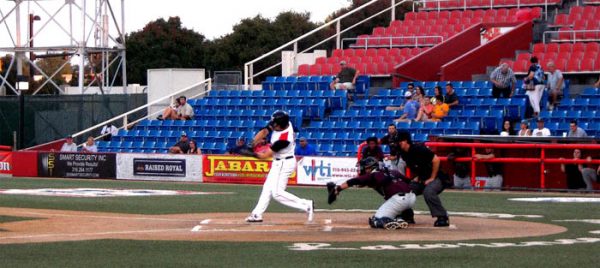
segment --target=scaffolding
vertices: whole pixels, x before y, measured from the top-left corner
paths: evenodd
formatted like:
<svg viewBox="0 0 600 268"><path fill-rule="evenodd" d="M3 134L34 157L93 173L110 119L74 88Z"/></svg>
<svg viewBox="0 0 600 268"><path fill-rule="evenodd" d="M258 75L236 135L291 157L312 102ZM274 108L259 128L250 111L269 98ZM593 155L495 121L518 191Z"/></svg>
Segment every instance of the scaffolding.
<svg viewBox="0 0 600 268"><path fill-rule="evenodd" d="M0 74L0 87L12 91L17 95L21 94L9 77L26 77L31 85L32 95L38 94L48 84L55 93L65 94L64 88L73 78L78 77L75 84L83 95L90 86L98 86L103 93L108 93L117 85L123 88L123 92L127 94L125 27L124 0L12 0L0 2L0 52L2 57L7 54L12 55L11 60L4 63L5 72ZM58 67L50 71L42 69L39 65L42 59L58 57L62 59ZM22 34L25 25L26 35ZM71 65L78 67L69 70Z"/></svg>

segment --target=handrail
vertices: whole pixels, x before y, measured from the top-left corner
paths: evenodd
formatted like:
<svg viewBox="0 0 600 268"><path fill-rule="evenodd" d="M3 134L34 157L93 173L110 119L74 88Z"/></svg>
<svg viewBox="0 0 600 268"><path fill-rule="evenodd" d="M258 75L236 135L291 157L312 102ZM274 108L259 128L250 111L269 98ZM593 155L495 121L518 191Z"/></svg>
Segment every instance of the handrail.
<svg viewBox="0 0 600 268"><path fill-rule="evenodd" d="M80 136L86 133L96 129L102 127L111 122L123 118L123 124L122 128L125 128L133 123L127 123L127 116L161 102L192 89L207 83L209 89L205 92L210 92L212 85L212 79L210 78L194 84L179 90L139 107L127 112L104 121L98 124L84 130L76 133L71 136L75 137ZM142 119L146 118L155 114L154 112L153 114L147 116ZM134 122L139 122L141 119L140 119ZM197 95L202 95L201 93Z"/></svg>
<svg viewBox="0 0 600 268"><path fill-rule="evenodd" d="M494 0L490 0L488 5L477 6L473 5L468 5L467 0L463 0L462 10L482 8L488 8L493 9L494 7L498 8L507 7L515 7L519 8L524 7L536 7L543 6L540 4L521 4L521 0L517 0L517 5L511 4L502 4L494 5ZM460 8L458 7L452 7L442 8L440 2L455 2L455 0L424 0L420 1L423 5L422 7L424 11L435 10L439 11L444 10L455 10ZM548 0L545 0L543 5L545 17L546 21L548 18ZM437 8L433 8L425 7L426 3L437 3Z"/></svg>
<svg viewBox="0 0 600 268"><path fill-rule="evenodd" d="M418 47L419 45L426 46L433 46L436 44L426 42L426 40L419 43L418 39L439 39L440 43L444 41L444 37L439 35L434 35L430 36L392 36L374 37L352 38L346 38L342 39L342 48L345 41L351 41L366 40L365 45L350 45L350 47L355 48L363 48L367 49L369 46L369 40L389 40L389 44L389 48L398 47L406 47L406 45L393 44L393 40L414 39L414 47ZM388 47L387 45L380 45L377 47Z"/></svg>
<svg viewBox="0 0 600 268"><path fill-rule="evenodd" d="M344 32L351 28L353 28L360 24L364 23L366 19L349 27L343 31L341 31L341 20L352 15L379 1L377 0L372 0L359 7L350 11L347 13L331 21L326 23L299 37L269 52L268 52L257 58L244 64L244 87L247 89L253 85L253 79L257 76L282 64L282 62L277 63L255 74L253 68L254 63L281 51L287 47L293 45L295 54L298 52L298 42L336 23L336 33L331 37L327 38L327 41L337 36L336 47L339 48L341 44L340 36ZM395 19L395 7L409 1L407 0L403 0L399 2L395 0L391 0L391 6L385 10L392 10L392 20ZM321 41L319 45L323 43L326 41ZM376 15L382 14L381 12ZM310 48L316 47L316 45Z"/></svg>
<svg viewBox="0 0 600 268"><path fill-rule="evenodd" d="M578 33L591 33L589 32L596 33L600 33L600 30L596 29L597 30L568 30L548 31L544 31L543 34L543 43L546 44L546 35L549 34L555 34L555 33L559 34L559 38L556 40L563 40L561 39L560 38L560 34L563 33L570 33L570 35L568 35L572 38L567 40L572 42L574 43L578 41L578 40L581 41L596 40L599 38L594 39L594 38L587 39L585 38L579 39L575 37L577 32Z"/></svg>

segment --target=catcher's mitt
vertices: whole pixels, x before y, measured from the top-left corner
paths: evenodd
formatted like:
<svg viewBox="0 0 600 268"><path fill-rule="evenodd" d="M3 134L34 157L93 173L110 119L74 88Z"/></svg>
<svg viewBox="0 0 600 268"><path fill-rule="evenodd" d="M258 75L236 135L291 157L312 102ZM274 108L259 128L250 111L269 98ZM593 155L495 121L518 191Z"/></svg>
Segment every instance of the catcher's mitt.
<svg viewBox="0 0 600 268"><path fill-rule="evenodd" d="M338 196L339 192L335 183L331 182L329 182L328 184L327 182L328 200L328 204L332 205L331 204L337 199L337 194Z"/></svg>

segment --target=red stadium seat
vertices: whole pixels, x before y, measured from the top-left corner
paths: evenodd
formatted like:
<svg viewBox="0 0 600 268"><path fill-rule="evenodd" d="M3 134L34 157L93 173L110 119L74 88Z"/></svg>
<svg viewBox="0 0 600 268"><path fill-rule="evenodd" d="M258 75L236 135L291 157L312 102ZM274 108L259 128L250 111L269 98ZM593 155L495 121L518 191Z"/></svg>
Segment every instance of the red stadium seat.
<svg viewBox="0 0 600 268"><path fill-rule="evenodd" d="M343 56L346 57L351 57L355 55L355 49L344 49L343 52Z"/></svg>
<svg viewBox="0 0 600 268"><path fill-rule="evenodd" d="M372 35L385 35L386 33L386 28L382 27L375 27L374 29L373 27Z"/></svg>
<svg viewBox="0 0 600 268"><path fill-rule="evenodd" d="M559 46L559 51L560 53L567 52L572 52L572 44L570 43L561 43Z"/></svg>
<svg viewBox="0 0 600 268"><path fill-rule="evenodd" d="M366 65L364 74L374 75L379 74L379 70L378 69L377 64L373 63L370 63Z"/></svg>
<svg viewBox="0 0 600 268"><path fill-rule="evenodd" d="M399 20L395 20L391 22L389 26L390 28L394 27L392 28L398 28L403 26L403 21Z"/></svg>
<svg viewBox="0 0 600 268"><path fill-rule="evenodd" d="M586 50L584 51L589 52L593 52L591 51L599 52L600 50L600 43L587 43L586 46Z"/></svg>
<svg viewBox="0 0 600 268"><path fill-rule="evenodd" d="M527 61L531 58L531 54L529 53L519 53L517 57L517 61L523 61L523 60Z"/></svg>
<svg viewBox="0 0 600 268"><path fill-rule="evenodd" d="M335 49L334 51L333 49L332 56L333 57L342 57L344 54L342 49Z"/></svg>
<svg viewBox="0 0 600 268"><path fill-rule="evenodd" d="M366 50L364 49L355 49L354 52L354 57L362 57L366 55Z"/></svg>
<svg viewBox="0 0 600 268"><path fill-rule="evenodd" d="M473 13L473 18L483 18L485 14L485 11L483 10L475 10Z"/></svg>
<svg viewBox="0 0 600 268"><path fill-rule="evenodd" d="M568 60L566 59L559 59L555 61L555 65L557 69L561 70L565 70L567 65Z"/></svg>
<svg viewBox="0 0 600 268"><path fill-rule="evenodd" d="M448 11L440 11L438 17L438 19L449 19L450 17L450 12Z"/></svg>
<svg viewBox="0 0 600 268"><path fill-rule="evenodd" d="M321 66L316 64L312 65L311 65L309 69L309 73L312 77L313 76L321 75Z"/></svg>
<svg viewBox="0 0 600 268"><path fill-rule="evenodd" d="M570 58L572 59L576 59L580 60L584 59L584 57L585 53L581 51L576 51L578 52L572 52Z"/></svg>
<svg viewBox="0 0 600 268"><path fill-rule="evenodd" d="M589 59L583 59L581 63L581 71L586 72L594 71L594 59Z"/></svg>
<svg viewBox="0 0 600 268"><path fill-rule="evenodd" d="M545 51L546 53L553 52L557 52L555 53L559 52L559 44L555 43L549 43L551 44L546 44L546 48Z"/></svg>
<svg viewBox="0 0 600 268"><path fill-rule="evenodd" d="M513 71L516 72L527 72L529 64L529 61L527 60L520 60L516 62L515 62L513 67Z"/></svg>
<svg viewBox="0 0 600 268"><path fill-rule="evenodd" d="M579 14L577 15L583 14L584 8L581 6L575 6L571 8L570 13L573 14Z"/></svg>
<svg viewBox="0 0 600 268"><path fill-rule="evenodd" d="M501 16L508 17L509 16L509 12L508 9L498 9L496 10L496 14L497 16Z"/></svg>
<svg viewBox="0 0 600 268"><path fill-rule="evenodd" d="M390 74L390 69L388 68L389 66L387 62L381 62L376 64L378 65L377 66L379 74Z"/></svg>
<svg viewBox="0 0 600 268"><path fill-rule="evenodd" d="M566 71L569 72L579 72L580 70L580 60L578 59L573 59L569 61L568 60L566 67Z"/></svg>
<svg viewBox="0 0 600 268"><path fill-rule="evenodd" d="M332 66L332 74L337 75L341 70L341 66L339 64L335 64L333 65Z"/></svg>
<svg viewBox="0 0 600 268"><path fill-rule="evenodd" d="M381 48L377 49L377 56L382 57L388 57L390 52L390 50L385 48Z"/></svg>
<svg viewBox="0 0 600 268"><path fill-rule="evenodd" d="M546 47L546 45L542 43L536 43L538 44L534 44L533 49L533 53L545 53Z"/></svg>
<svg viewBox="0 0 600 268"><path fill-rule="evenodd" d="M353 56L355 57L350 57L349 59L349 63L355 64L363 62L362 61L362 57L358 56Z"/></svg>
<svg viewBox="0 0 600 268"><path fill-rule="evenodd" d="M427 20L428 12L417 12L416 17L417 20Z"/></svg>
<svg viewBox="0 0 600 268"><path fill-rule="evenodd" d="M542 59L545 61L551 61L549 60L556 61L558 57L558 53L554 52L548 52L543 54L545 55L541 58L539 58L541 63Z"/></svg>
<svg viewBox="0 0 600 268"><path fill-rule="evenodd" d="M298 66L298 76L308 76L310 73L310 65L306 64L303 64Z"/></svg>
<svg viewBox="0 0 600 268"><path fill-rule="evenodd" d="M589 51L591 52L586 51L584 55L583 59L597 59L600 54L599 52L593 51Z"/></svg>
<svg viewBox="0 0 600 268"><path fill-rule="evenodd" d="M377 56L377 49L373 48L370 48L366 50L366 54L365 55L369 57L373 57Z"/></svg>
<svg viewBox="0 0 600 268"><path fill-rule="evenodd" d="M327 58L323 57L318 57L320 58L316 58L315 63L318 64L325 64L327 62Z"/></svg>
<svg viewBox="0 0 600 268"><path fill-rule="evenodd" d="M585 52L585 44L583 43L574 43L572 47L572 51L575 52Z"/></svg>
<svg viewBox="0 0 600 268"><path fill-rule="evenodd" d="M558 26L566 26L570 24L568 21L568 15L566 14L557 14L555 18L555 21L553 25Z"/></svg>
<svg viewBox="0 0 600 268"><path fill-rule="evenodd" d="M332 71L334 65L332 64L321 64L321 74L324 75L333 75L338 73L333 73L333 69Z"/></svg>
<svg viewBox="0 0 600 268"><path fill-rule="evenodd" d="M558 61L559 60L562 59L569 60L571 57L571 53L569 52L559 52L557 56Z"/></svg>
<svg viewBox="0 0 600 268"><path fill-rule="evenodd" d="M331 64L340 64L338 63L342 60L338 57L330 57L329 59L328 57L326 63Z"/></svg>
<svg viewBox="0 0 600 268"><path fill-rule="evenodd" d="M410 13L405 13L405 20L415 20L417 16L417 13L415 12L408 12Z"/></svg>

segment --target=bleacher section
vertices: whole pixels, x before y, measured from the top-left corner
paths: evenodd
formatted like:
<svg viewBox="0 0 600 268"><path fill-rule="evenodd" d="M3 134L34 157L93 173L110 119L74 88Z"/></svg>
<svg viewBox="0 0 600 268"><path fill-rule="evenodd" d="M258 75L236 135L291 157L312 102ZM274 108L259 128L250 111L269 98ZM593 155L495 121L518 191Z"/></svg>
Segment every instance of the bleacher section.
<svg viewBox="0 0 600 268"><path fill-rule="evenodd" d="M553 61L559 70L569 73L584 72L596 72L600 71L600 43L593 42L589 43L550 43L546 44L540 43L533 45L533 53L519 53L515 62L507 62L512 66L514 71L518 73L526 73L530 65L529 61L531 57L535 55L540 61L541 65L545 68L548 62Z"/></svg>
<svg viewBox="0 0 600 268"><path fill-rule="evenodd" d="M189 100L196 113L195 120L186 121L158 120L143 120L131 131L122 131L109 142L99 142L98 147L103 151L163 153L179 139L182 130L192 139L196 140L204 153L222 153L240 136L250 138L270 119L270 115L274 110L281 109L290 111L293 123L298 129L298 134L307 138L314 144L321 155L350 156L355 155L357 146L368 137L375 136L380 137L384 135L388 124L401 115L402 111L385 111L385 106L397 106L402 103L404 90L400 89L381 89L372 96L358 100L346 109L346 91L316 90L312 91L281 88L277 90L244 91L240 90L214 90L205 99ZM503 119L510 119L516 122L524 117L526 102L524 92L520 92L511 99L495 99L491 97L491 85L486 81L453 81L453 85L461 103L458 108L451 110L448 116L441 122L406 122L396 123L399 129L409 130L416 141L422 142L435 135L468 134L477 134L499 129ZM570 119L577 119L589 135L600 135L600 119L596 114L600 107L600 91L593 89L586 89L582 95L574 99L566 98L551 112L543 111L540 116L548 119L546 126L557 136L568 130ZM428 96L433 95L433 87L437 85L444 86L446 82L432 82L415 82L425 88ZM301 124L303 119L313 119L306 125ZM324 114L325 109L332 110L330 115ZM405 88L407 84L403 83L400 88ZM297 87L292 83L291 88Z"/></svg>
<svg viewBox="0 0 600 268"><path fill-rule="evenodd" d="M553 38L553 42L594 41L600 41L600 20L598 19L600 16L600 7L596 6L576 6L571 8L569 12L564 14L557 14L554 22L552 26L558 28L558 36Z"/></svg>
<svg viewBox="0 0 600 268"><path fill-rule="evenodd" d="M561 4L562 0L496 0L492 2L488 0L423 0L423 10L444 10L467 9L473 9L490 8L492 3L494 8L505 7L512 7L543 6L547 4L549 6L556 6Z"/></svg>
<svg viewBox="0 0 600 268"><path fill-rule="evenodd" d="M414 12L406 13L405 20L392 21L388 27L378 27L374 28L371 35L358 35L356 43L351 45L349 49L339 49L333 51L331 57L316 59L315 65L303 64L298 67L298 76L317 75L336 75L341 69L339 62L343 60L347 62L349 66L359 70L361 74L372 75L388 75L394 72L394 66L406 61L433 46L480 22L518 22L516 14L519 10L526 10L531 12L535 18L539 18L541 14L541 8L525 9L515 9L501 9L429 12Z"/></svg>

